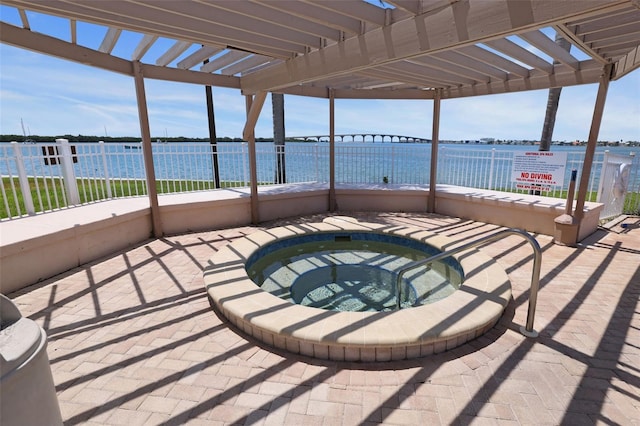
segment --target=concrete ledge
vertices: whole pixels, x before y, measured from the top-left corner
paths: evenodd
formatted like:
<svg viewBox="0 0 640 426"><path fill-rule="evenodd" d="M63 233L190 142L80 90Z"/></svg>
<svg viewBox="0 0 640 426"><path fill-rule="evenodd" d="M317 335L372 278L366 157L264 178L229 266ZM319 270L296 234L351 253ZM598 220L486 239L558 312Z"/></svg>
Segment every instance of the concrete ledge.
<svg viewBox="0 0 640 426"><path fill-rule="evenodd" d="M519 194L447 185L437 185L436 202L436 213L494 224L502 226L523 229L530 232L554 236L554 219L564 213L566 201L562 199L524 194ZM339 210L345 211L426 212L429 191L427 187L414 185L389 185L340 185L336 187L336 199ZM585 204L584 217L578 233L578 240L582 240L597 230L599 223L599 216L603 207L601 203L589 202Z"/></svg>
<svg viewBox="0 0 640 426"><path fill-rule="evenodd" d="M0 223L0 293L7 294L78 266L144 241L152 236L149 202L145 196L107 201L76 207ZM436 213L510 227L514 227L541 234L554 235L554 219L564 213L564 200L542 197L444 185L437 185ZM162 226L165 234L174 234L247 225L251 224L251 201L249 188L244 188L165 195L158 197ZM377 185L339 185L336 189L336 200L340 211L425 212L429 192L426 186L383 184ZM327 184L303 184L277 185L260 187L258 192L260 221L265 221L288 217L328 212L329 189ZM578 239L582 240L597 230L602 204L588 202L585 207L585 217L580 228Z"/></svg>
<svg viewBox="0 0 640 426"><path fill-rule="evenodd" d="M415 185L397 185L393 184L367 185L336 185L336 202L339 210L346 211L378 211L401 212L426 212L428 193L429 195L428 187Z"/></svg>
<svg viewBox="0 0 640 426"><path fill-rule="evenodd" d="M7 294L144 241L152 236L152 228L149 202L146 196L111 200L37 215L0 223L0 293ZM164 234L174 234L247 225L251 223L250 192L247 188L163 195L158 198L162 226ZM290 216L313 214L327 211L328 201L328 186L324 184L301 184L259 187L260 220L270 220Z"/></svg>
<svg viewBox="0 0 640 426"><path fill-rule="evenodd" d="M251 206L250 189L245 188L166 195L159 196L159 202L163 233L168 234L173 234L247 225L251 223ZM328 211L328 184L303 184L277 185L262 186L258 188L259 212L260 221L273 220L286 217L307 215Z"/></svg>
<svg viewBox="0 0 640 426"><path fill-rule="evenodd" d="M127 247L149 238L151 234L151 222L147 198L128 198L93 204L52 212L1 223L0 268L0 292L6 294Z"/></svg>
<svg viewBox="0 0 640 426"><path fill-rule="evenodd" d="M454 256L465 272L465 279L459 290L444 299L426 305L389 312L345 312L331 311L293 304L263 290L250 279L245 268L246 261L260 247L278 240L307 233L364 231L399 235L439 248L453 244L452 240L416 227L406 226L402 227L356 221L351 218L331 217L320 223L308 223L303 226L287 226L258 231L221 248L211 259L203 274L206 289L216 309L241 330L271 346L294 353L322 359L369 362L401 360L426 356L454 348L485 333L498 321L511 297L511 287L507 274L494 260L479 251L467 252Z"/></svg>
<svg viewBox="0 0 640 426"><path fill-rule="evenodd" d="M158 196L162 228L165 234L175 234L187 232L194 232L212 229L245 225L251 222L250 199L249 193L244 190L227 189L223 190L165 195Z"/></svg>
<svg viewBox="0 0 640 426"><path fill-rule="evenodd" d="M440 214L474 220L509 227L519 228L530 232L548 235L554 235L554 219L565 212L565 200L554 198L522 194L518 194L446 185L437 185L436 212ZM583 221L579 231L578 240L582 240L597 230L600 212L604 206L600 203L589 202L585 204Z"/></svg>
<svg viewBox="0 0 640 426"><path fill-rule="evenodd" d="M278 219L288 217L309 215L328 211L328 202L329 192L328 185L324 184L300 184L296 185L272 186L259 188L259 213L260 221L265 221Z"/></svg>

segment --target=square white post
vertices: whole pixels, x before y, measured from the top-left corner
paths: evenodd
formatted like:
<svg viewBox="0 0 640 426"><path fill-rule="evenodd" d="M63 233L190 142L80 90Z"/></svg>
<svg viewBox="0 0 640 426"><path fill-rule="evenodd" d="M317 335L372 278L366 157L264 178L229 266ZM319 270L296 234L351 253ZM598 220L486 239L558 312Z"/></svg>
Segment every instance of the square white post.
<svg viewBox="0 0 640 426"><path fill-rule="evenodd" d="M71 147L67 139L55 139L59 149L59 156L67 200L67 205L76 205L80 204L80 200L76 177L73 165L73 160Z"/></svg>
<svg viewBox="0 0 640 426"><path fill-rule="evenodd" d="M35 210L29 183L24 164L24 161L20 144L15 141L12 141L11 144L13 148L14 152L20 187L21 189L26 210L29 215L35 215ZM12 215L9 213L10 217Z"/></svg>
<svg viewBox="0 0 640 426"><path fill-rule="evenodd" d="M106 152L104 141L99 141L100 150L103 166L103 173L106 190L107 198L112 199L111 179L109 174L109 170Z"/></svg>

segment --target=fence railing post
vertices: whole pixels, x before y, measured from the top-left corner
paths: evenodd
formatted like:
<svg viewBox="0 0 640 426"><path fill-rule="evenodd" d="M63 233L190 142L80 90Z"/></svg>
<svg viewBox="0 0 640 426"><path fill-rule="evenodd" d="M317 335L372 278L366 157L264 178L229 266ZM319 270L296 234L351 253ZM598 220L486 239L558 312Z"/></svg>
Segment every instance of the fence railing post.
<svg viewBox="0 0 640 426"><path fill-rule="evenodd" d="M442 168L444 175L444 179L438 181L438 183L445 184L456 184L452 180L451 176L455 176L455 173L452 171L453 163L450 157L451 151L445 148L441 149L438 155L438 160L442 159L443 163L447 166ZM440 166L438 164L438 171L441 170Z"/></svg>
<svg viewBox="0 0 640 426"><path fill-rule="evenodd" d="M24 161L22 153L21 146L18 142L12 140L11 144L14 150L14 152L19 181L19 184L21 189L23 200L27 214L31 215L35 215L35 209L26 171L24 164Z"/></svg>
<svg viewBox="0 0 640 426"><path fill-rule="evenodd" d="M437 170L437 182L441 184L446 183L445 179L445 170L446 170L445 166L447 165L445 160L446 158L446 147L442 146L444 147L439 147Z"/></svg>
<svg viewBox="0 0 640 426"><path fill-rule="evenodd" d="M103 167L103 174L106 187L106 192L108 199L112 198L112 192L108 164L105 146L104 141L99 141L99 145L102 159Z"/></svg>
<svg viewBox="0 0 640 426"><path fill-rule="evenodd" d="M389 182L394 183L398 182L398 184L401 180L400 179L396 179L395 172L395 158L396 154L395 152L395 148L392 144L391 149L391 170ZM401 173L402 171L398 172Z"/></svg>
<svg viewBox="0 0 640 426"><path fill-rule="evenodd" d="M636 159L636 153L631 151L630 156L632 159L630 180L629 181L629 187L633 192L640 193L640 159ZM635 205L630 204L627 208L626 213L635 214L640 214L640 196L635 196Z"/></svg>
<svg viewBox="0 0 640 426"><path fill-rule="evenodd" d="M489 174L489 178L488 185L487 189L491 190L492 189L493 181L494 168L495 156L496 149L492 147L491 154L490 169Z"/></svg>
<svg viewBox="0 0 640 426"><path fill-rule="evenodd" d="M76 177L73 165L73 159L71 147L67 139L56 139L56 144L58 145L60 153L59 156L63 176L68 205L76 205L80 204L80 200Z"/></svg>
<svg viewBox="0 0 640 426"><path fill-rule="evenodd" d="M605 150L601 167L598 187L596 200L598 203L601 199L602 192L604 185L605 177L608 166L609 154L609 150Z"/></svg>
<svg viewBox="0 0 640 426"><path fill-rule="evenodd" d="M245 141L241 145L241 154L243 170L243 186L247 186L247 188L250 184L249 180L250 181L247 164L248 160L248 145Z"/></svg>
<svg viewBox="0 0 640 426"><path fill-rule="evenodd" d="M319 152L319 148L318 144L314 144L313 146L314 158L314 164L315 182L319 182L319 158L320 160Z"/></svg>

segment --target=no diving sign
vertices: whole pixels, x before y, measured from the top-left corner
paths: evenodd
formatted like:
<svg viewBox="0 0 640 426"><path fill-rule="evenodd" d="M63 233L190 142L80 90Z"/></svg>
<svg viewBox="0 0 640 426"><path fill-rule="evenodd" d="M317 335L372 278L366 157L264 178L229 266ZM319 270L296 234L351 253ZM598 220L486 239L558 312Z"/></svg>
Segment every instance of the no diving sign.
<svg viewBox="0 0 640 426"><path fill-rule="evenodd" d="M513 158L512 179L516 184L516 188L520 189L529 190L548 191L555 186L562 186L564 181L567 153L561 152L537 151L533 152L515 153Z"/></svg>

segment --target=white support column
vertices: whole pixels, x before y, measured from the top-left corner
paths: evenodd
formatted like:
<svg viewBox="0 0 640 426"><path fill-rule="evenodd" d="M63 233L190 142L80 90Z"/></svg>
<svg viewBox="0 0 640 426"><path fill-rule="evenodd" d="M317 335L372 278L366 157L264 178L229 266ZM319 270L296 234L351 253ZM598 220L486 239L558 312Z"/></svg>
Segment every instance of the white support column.
<svg viewBox="0 0 640 426"><path fill-rule="evenodd" d="M21 146L18 142L12 141L11 143L14 153L20 186L26 211L28 215L35 215L35 209L27 174L25 169ZM7 209L10 218L11 214ZM15 205L18 205L17 201Z"/></svg>
<svg viewBox="0 0 640 426"><path fill-rule="evenodd" d="M59 159L61 166L68 205L80 205L80 200L75 172L73 166L72 150L67 139L56 139L56 143L59 149Z"/></svg>
<svg viewBox="0 0 640 426"><path fill-rule="evenodd" d="M256 124L266 99L267 93L265 92L259 92L254 96L249 99L247 94L247 120L244 127L243 132L243 136L247 141L252 135L255 139L255 126Z"/></svg>
<svg viewBox="0 0 640 426"><path fill-rule="evenodd" d="M584 215L584 208L595 151L604 109L607 92L613 69L613 64L609 64L604 67L602 76L600 78L599 86L596 98L590 131L585 154L584 162L581 174L574 216L578 223L578 226Z"/></svg>
<svg viewBox="0 0 640 426"><path fill-rule="evenodd" d="M153 235L159 239L163 234L160 215L153 158L148 115L143 73L139 61L133 61L133 70L140 125L142 139L143 155L147 185L147 189L150 205Z"/></svg>
<svg viewBox="0 0 640 426"><path fill-rule="evenodd" d="M102 161L103 167L103 173L107 198L111 199L113 197L112 193L111 182L109 171L108 163L104 141L99 141L99 144Z"/></svg>
<svg viewBox="0 0 640 426"><path fill-rule="evenodd" d="M433 117L432 130L431 153L430 176L428 201L427 206L427 212L431 213L435 213L436 209L436 194L437 172L438 153L439 131L440 112L441 94L441 89L436 89L436 90L433 102Z"/></svg>
<svg viewBox="0 0 640 426"><path fill-rule="evenodd" d="M251 204L251 215L253 224L259 224L259 205L257 185L257 159L255 139L255 126L266 97L266 92L260 92L254 96L246 95L245 99L246 103L246 108L247 120L243 132L243 137L248 143L249 153L250 184Z"/></svg>
<svg viewBox="0 0 640 426"><path fill-rule="evenodd" d="M610 150L605 150L603 158L602 165L600 173L599 182L596 201L600 202L602 194L604 189L604 185L606 178L605 178L609 162L609 156Z"/></svg>
<svg viewBox="0 0 640 426"><path fill-rule="evenodd" d="M578 193L576 199L576 206L573 215L570 214L572 201L571 197L574 183L572 179L567 201L566 213L554 219L554 242L561 245L575 246L580 238L580 229L584 215L584 206L586 201L586 197L598 135L603 113L606 96L613 69L610 63L603 68L603 73L600 78L600 82L596 99L592 121L579 186Z"/></svg>
<svg viewBox="0 0 640 426"><path fill-rule="evenodd" d="M329 211L333 213L337 208L335 189L335 93L332 88L329 92L329 129L330 133L329 138Z"/></svg>

